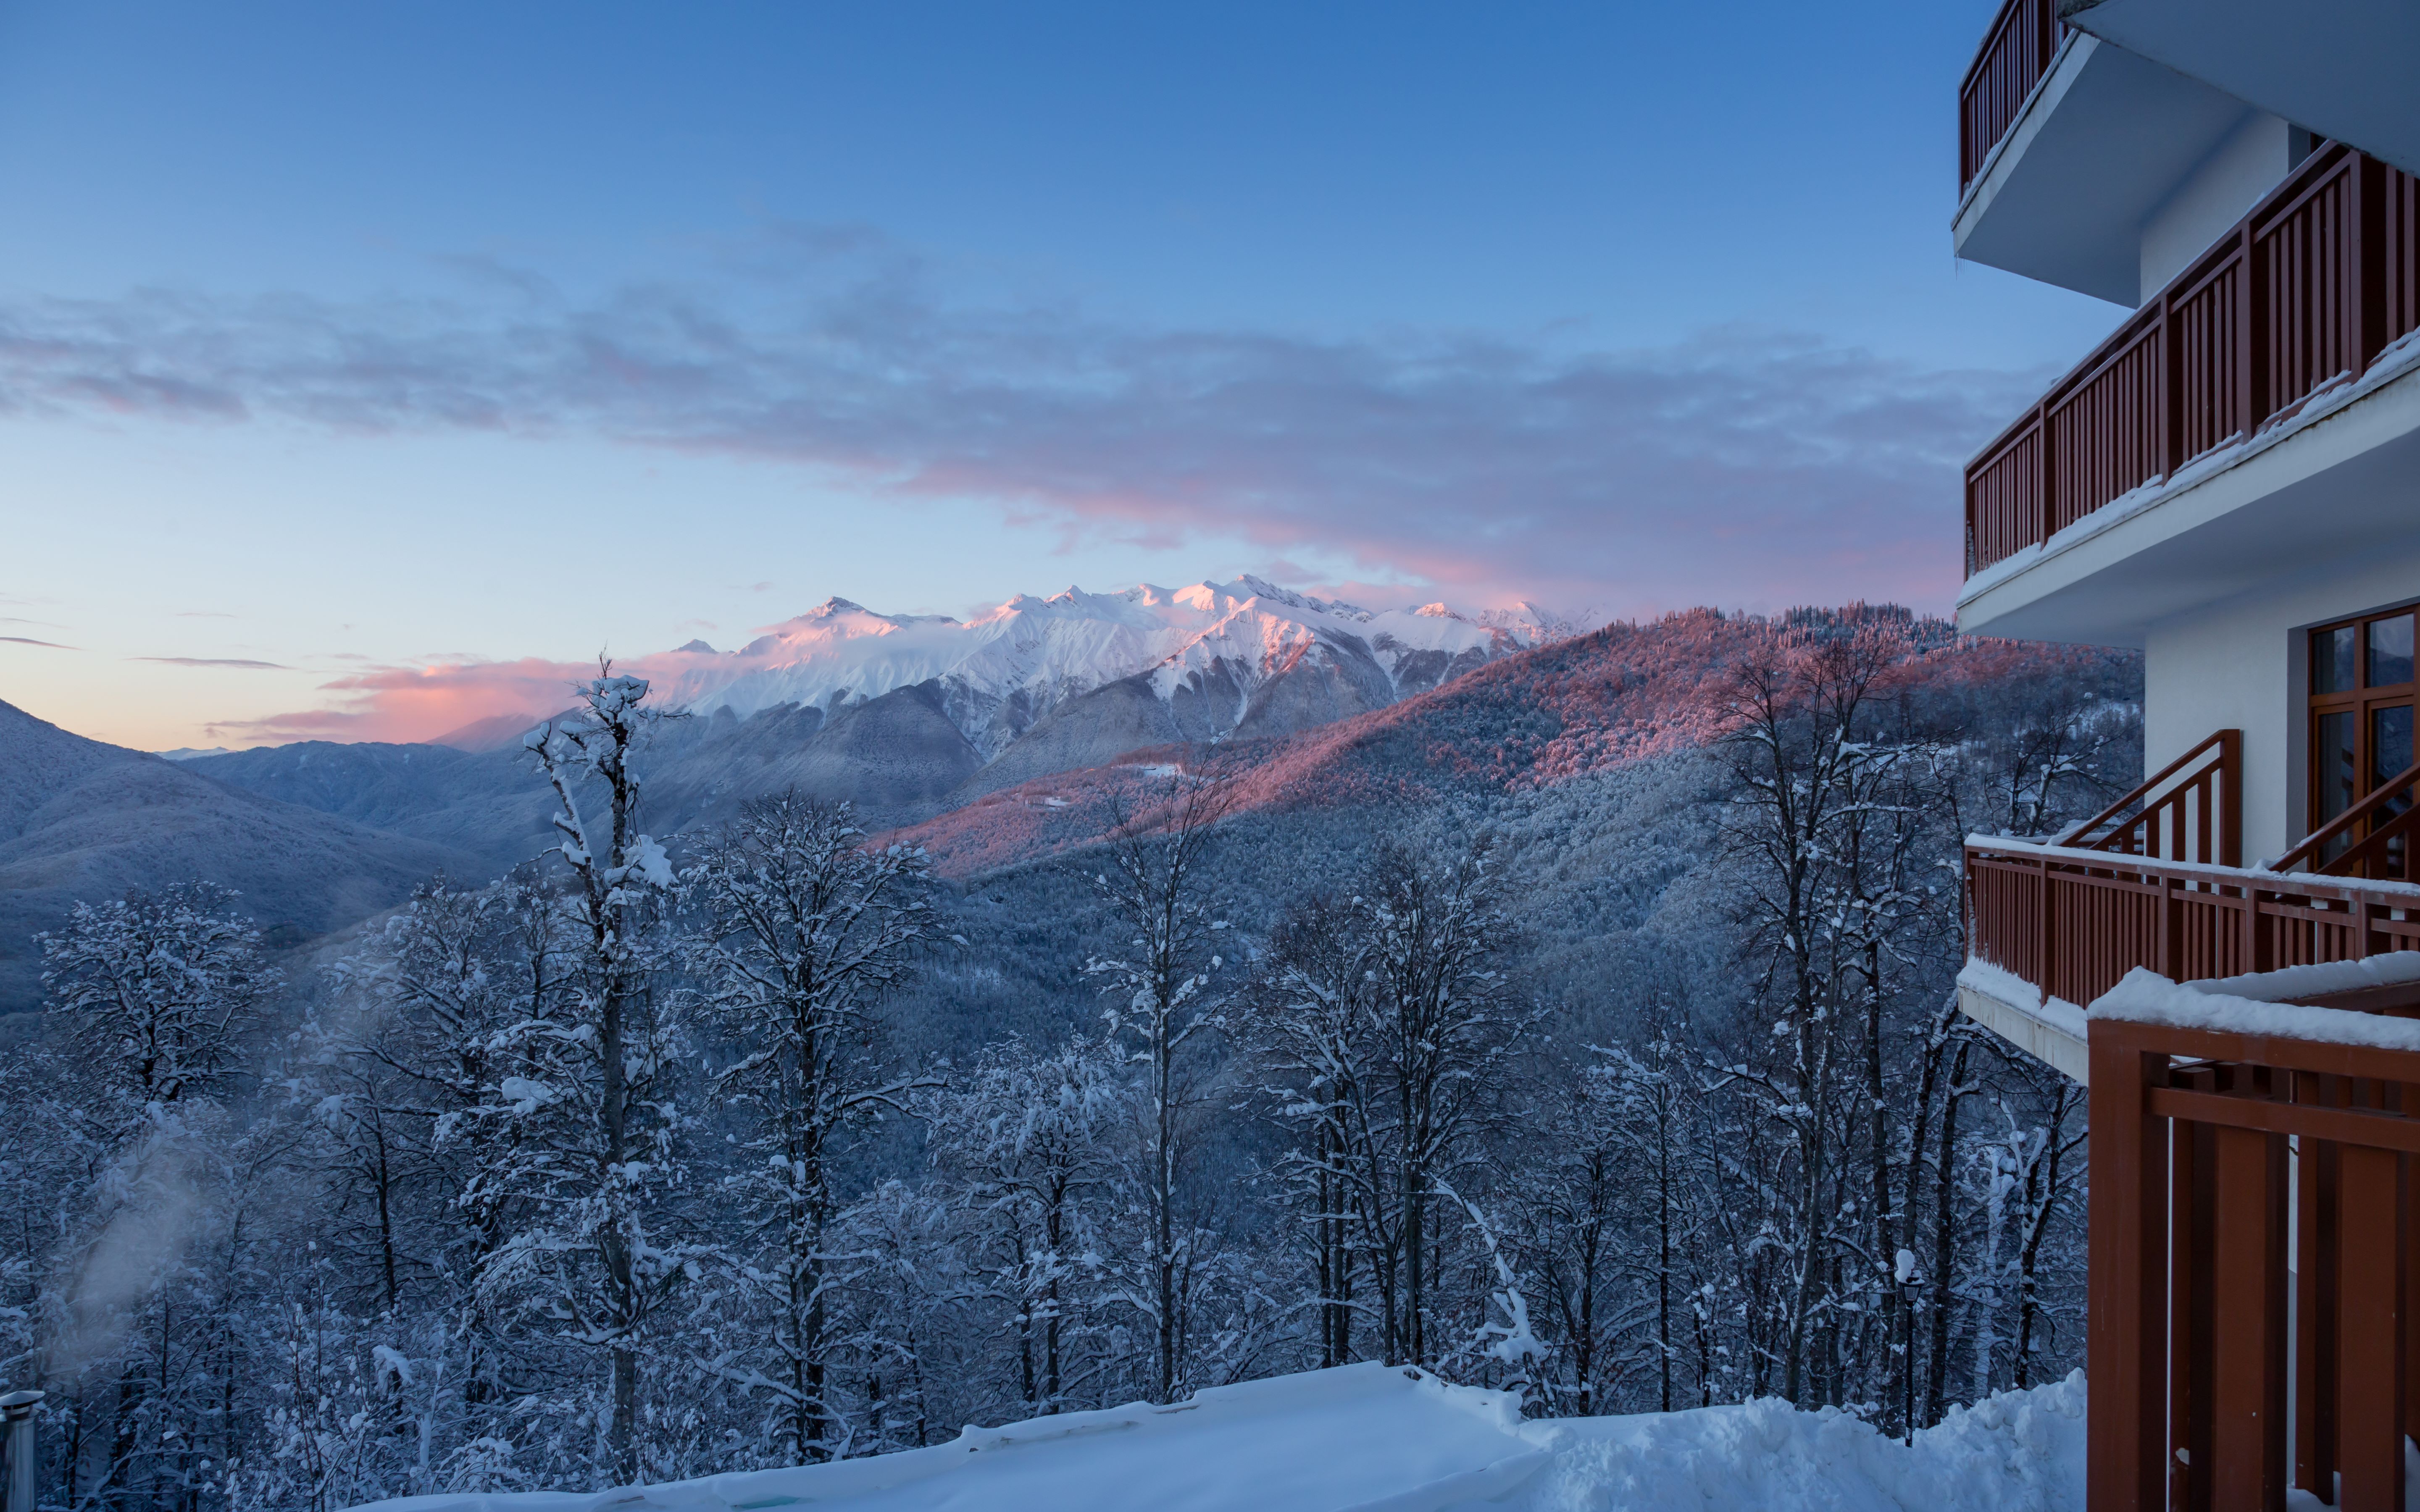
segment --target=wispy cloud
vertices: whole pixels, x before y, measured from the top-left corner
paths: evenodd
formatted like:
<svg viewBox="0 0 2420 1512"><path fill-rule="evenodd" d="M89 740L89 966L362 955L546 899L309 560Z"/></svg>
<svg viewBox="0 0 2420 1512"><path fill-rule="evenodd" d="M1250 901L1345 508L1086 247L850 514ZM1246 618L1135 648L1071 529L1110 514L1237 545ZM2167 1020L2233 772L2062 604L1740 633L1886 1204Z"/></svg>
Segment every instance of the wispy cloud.
<svg viewBox="0 0 2420 1512"><path fill-rule="evenodd" d="M128 660L194 668L237 669L245 670L296 670L288 666L262 660L240 658L204 658L178 656L133 656Z"/></svg>
<svg viewBox="0 0 2420 1512"><path fill-rule="evenodd" d="M1997 373L1929 370L1799 332L1723 329L1660 349L1577 351L1506 334L1405 331L1331 340L1273 331L1154 329L1047 303L976 304L953 298L915 261L865 238L801 234L763 255L759 280L713 298L661 285L572 301L540 279L497 277L467 301L355 302L147 292L111 301L48 300L0 306L0 411L134 414L215 421L271 414L347 430L495 429L590 434L647 445L787 460L871 492L995 501L1010 518L1071 533L1170 547L1202 536L1245 537L1273 556L1311 552L1375 578L1424 578L1454 593L1640 609L1705 601L1735 604L1891 597L1942 604L1958 580L1957 462L2029 397L2030 380Z"/></svg>
<svg viewBox="0 0 2420 1512"><path fill-rule="evenodd" d="M462 656L406 667L377 667L341 676L320 686L334 706L255 717L217 720L208 727L210 738L260 742L309 739L403 741L427 740L480 720L504 715L526 715L535 719L570 704L576 681L596 674L595 663L556 662L535 657L502 662ZM644 674L654 658L640 658L625 668Z"/></svg>
<svg viewBox="0 0 2420 1512"><path fill-rule="evenodd" d="M31 638L16 636L0 636L0 642L5 642L54 649L80 649L75 647Z"/></svg>

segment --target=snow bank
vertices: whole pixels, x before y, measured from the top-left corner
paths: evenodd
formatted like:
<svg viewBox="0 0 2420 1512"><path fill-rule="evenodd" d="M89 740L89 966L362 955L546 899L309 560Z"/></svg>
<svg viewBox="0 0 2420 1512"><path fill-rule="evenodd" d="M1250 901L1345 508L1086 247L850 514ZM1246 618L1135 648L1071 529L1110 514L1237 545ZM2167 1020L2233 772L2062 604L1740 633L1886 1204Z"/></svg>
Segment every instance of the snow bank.
<svg viewBox="0 0 2420 1512"><path fill-rule="evenodd" d="M1993 1396L1916 1435L1912 1446L1883 1436L1868 1424L1835 1412L1803 1412L1776 1400L1674 1413L1582 1421L1559 1428L1563 1439L1520 1504L1528 1512L2041 1512L2084 1507L2084 1381L2079 1371L2057 1384Z"/></svg>
<svg viewBox="0 0 2420 1512"><path fill-rule="evenodd" d="M1210 1390L1172 1408L1138 1405L966 1431L952 1443L882 1457L599 1493L424 1497L375 1504L380 1512L1060 1512L1063 1509L1134 1508L1160 1512L2038 1512L2082 1507L2084 1382L2079 1373L2057 1384L1993 1397L1902 1444L1838 1412L1802 1412L1773 1401L1663 1414L1524 1423L1509 1395L1446 1385L1420 1372L1365 1364Z"/></svg>

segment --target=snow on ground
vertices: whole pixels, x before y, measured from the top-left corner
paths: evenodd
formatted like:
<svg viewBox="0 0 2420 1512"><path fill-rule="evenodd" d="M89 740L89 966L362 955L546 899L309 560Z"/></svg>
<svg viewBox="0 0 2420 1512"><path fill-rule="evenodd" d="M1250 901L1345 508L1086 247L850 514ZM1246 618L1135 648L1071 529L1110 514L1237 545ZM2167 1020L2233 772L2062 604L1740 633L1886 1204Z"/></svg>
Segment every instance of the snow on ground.
<svg viewBox="0 0 2420 1512"><path fill-rule="evenodd" d="M432 1496L375 1504L380 1512L1025 1512L1130 1507L1156 1512L2040 1512L2083 1507L2085 1389L2080 1372L2056 1384L1995 1396L1901 1443L1838 1412L1801 1412L1776 1401L1626 1417L1523 1422L1510 1395L1447 1385L1419 1372L1365 1364L1210 1390L1171 1408L1139 1405L967 1431L949 1444L874 1458L592 1494Z"/></svg>

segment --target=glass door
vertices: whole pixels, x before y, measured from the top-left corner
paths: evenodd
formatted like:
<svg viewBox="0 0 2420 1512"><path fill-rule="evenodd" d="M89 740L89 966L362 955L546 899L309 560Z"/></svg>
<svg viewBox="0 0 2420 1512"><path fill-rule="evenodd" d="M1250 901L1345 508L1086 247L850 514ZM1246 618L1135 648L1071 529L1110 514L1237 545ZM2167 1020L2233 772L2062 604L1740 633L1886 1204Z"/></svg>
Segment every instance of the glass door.
<svg viewBox="0 0 2420 1512"><path fill-rule="evenodd" d="M2413 758L2414 615L2408 609L2317 629L2310 633L2309 751L2311 790L2308 820L2315 831L2411 767ZM2411 874L2401 837L2390 842L2386 856L2363 868L2367 874L2401 878ZM2363 827L2365 834L2409 808L2413 796L2406 790ZM2360 837L2349 834L2335 841L2318 859L2322 866L2341 856Z"/></svg>

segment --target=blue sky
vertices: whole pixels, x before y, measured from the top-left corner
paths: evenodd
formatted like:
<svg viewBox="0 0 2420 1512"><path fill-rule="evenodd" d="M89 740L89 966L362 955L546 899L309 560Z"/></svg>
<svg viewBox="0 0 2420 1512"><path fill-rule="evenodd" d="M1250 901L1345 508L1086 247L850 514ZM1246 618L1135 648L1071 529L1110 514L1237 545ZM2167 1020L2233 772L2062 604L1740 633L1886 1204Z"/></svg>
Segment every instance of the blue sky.
<svg viewBox="0 0 2420 1512"><path fill-rule="evenodd" d="M1955 584L1957 460L2119 316L2114 308L1951 260L1955 84L1989 16L1988 5L1640 7L194 6L0 3L0 512L22 547L0 563L1 698L88 733L149 746L272 738L291 711L340 709L380 734L374 696L326 686L365 669L733 640L836 593L883 609L957 612L1015 592L1255 573L1373 598L1539 601L1621 612L1888 596L1941 609Z"/></svg>

